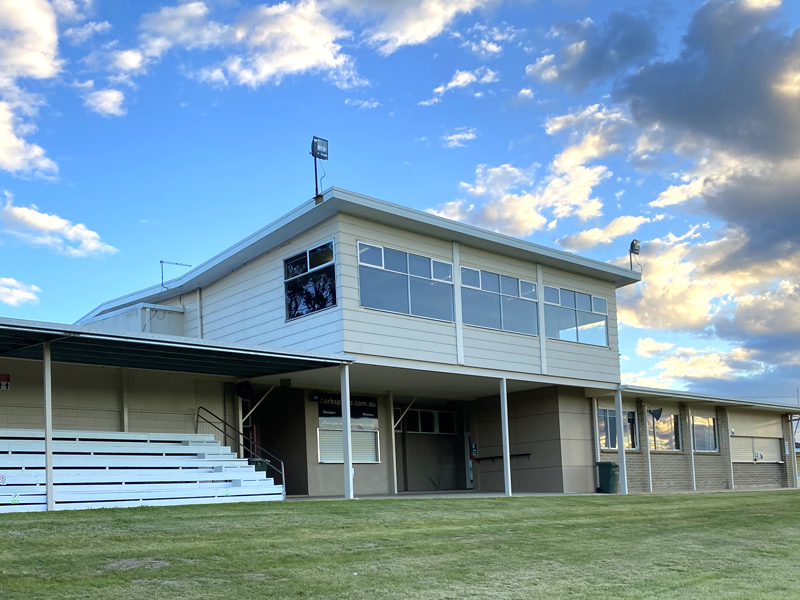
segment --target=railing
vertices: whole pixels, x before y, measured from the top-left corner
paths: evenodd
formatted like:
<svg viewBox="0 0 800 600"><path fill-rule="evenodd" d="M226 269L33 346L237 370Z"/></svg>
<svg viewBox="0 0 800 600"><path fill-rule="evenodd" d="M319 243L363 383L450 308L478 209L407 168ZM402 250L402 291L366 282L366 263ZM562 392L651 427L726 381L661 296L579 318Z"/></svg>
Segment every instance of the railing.
<svg viewBox="0 0 800 600"><path fill-rule="evenodd" d="M198 433L199 424L201 420L222 433L227 440L230 436L227 430L232 430L236 435L236 445L252 456L248 457L259 461L263 461L263 464L280 474L281 480L281 485L286 486L284 462L279 458L258 444L253 439L246 436L237 429L206 408L201 406L197 410L195 426L195 433ZM216 422L212 421L200 412L209 414ZM244 441L248 442L251 446L245 445ZM254 452L253 447L258 451ZM279 463L279 467L275 465Z"/></svg>

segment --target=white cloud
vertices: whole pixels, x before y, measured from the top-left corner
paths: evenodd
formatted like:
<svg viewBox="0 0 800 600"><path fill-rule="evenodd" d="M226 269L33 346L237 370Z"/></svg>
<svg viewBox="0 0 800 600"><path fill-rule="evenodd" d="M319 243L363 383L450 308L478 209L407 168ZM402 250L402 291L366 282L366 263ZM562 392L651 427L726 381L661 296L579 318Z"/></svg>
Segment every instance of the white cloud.
<svg viewBox="0 0 800 600"><path fill-rule="evenodd" d="M363 100L347 99L345 100L345 105L357 107L359 110L368 109L374 109L382 105L376 99Z"/></svg>
<svg viewBox="0 0 800 600"><path fill-rule="evenodd" d="M647 358L660 355L673 348L675 344L664 342L658 342L651 338L640 338L637 342L636 351L637 355Z"/></svg>
<svg viewBox="0 0 800 600"><path fill-rule="evenodd" d="M12 278L0 277L0 302L12 306L18 306L25 303L37 304L39 301L37 294L41 292L40 288L34 285L26 284Z"/></svg>
<svg viewBox="0 0 800 600"><path fill-rule="evenodd" d="M366 34L368 42L377 47L381 54L388 55L407 45L416 45L424 43L440 34L461 14L467 14L490 3L493 0L397 0L335 0L334 5L344 7L355 16L365 18L371 17L379 20L377 24L367 29Z"/></svg>
<svg viewBox="0 0 800 600"><path fill-rule="evenodd" d="M85 18L87 11L92 9L93 0L51 0L52 7L62 19L69 21L77 21Z"/></svg>
<svg viewBox="0 0 800 600"><path fill-rule="evenodd" d="M477 129L473 128L461 127L443 136L443 140L447 148L466 147L465 142L476 139L478 135Z"/></svg>
<svg viewBox="0 0 800 600"><path fill-rule="evenodd" d="M490 58L498 56L502 53L503 48L495 42L485 39L481 39L477 42L473 41L467 42L464 45L471 50L472 53L482 58Z"/></svg>
<svg viewBox="0 0 800 600"><path fill-rule="evenodd" d="M125 97L122 91L114 89L101 89L103 90L92 91L86 95L84 104L92 111L105 116L123 116L126 112L122 105Z"/></svg>
<svg viewBox="0 0 800 600"><path fill-rule="evenodd" d="M98 234L80 223L75 224L56 215L40 212L36 206L23 207L13 205L13 196L5 191L6 203L0 210L0 220L3 224L5 233L12 235L31 245L49 247L61 254L72 257L81 257L116 253L117 249L103 242Z"/></svg>
<svg viewBox="0 0 800 600"><path fill-rule="evenodd" d="M103 34L109 32L112 28L111 24L107 21L98 22L92 21L80 26L69 28L62 34L72 43L77 45L87 41L96 34Z"/></svg>
<svg viewBox="0 0 800 600"><path fill-rule="evenodd" d="M643 224L651 221L649 217L622 216L614 219L605 228L594 228L565 236L556 241L558 244L570 250L587 250L599 244L609 244L619 237L632 234Z"/></svg>
<svg viewBox="0 0 800 600"><path fill-rule="evenodd" d="M452 89L466 88L476 83L481 84L487 84L497 82L499 79L498 73L485 67L481 67L473 71L461 70L457 70L449 82L441 84L432 91L434 95L431 99L419 102L418 105L429 106L437 103L441 100L441 96ZM480 93L474 95L480 98Z"/></svg>
<svg viewBox="0 0 800 600"><path fill-rule="evenodd" d="M535 77L543 81L551 81L557 79L559 74L558 69L555 64L555 55L551 54L541 56L534 64L527 65L526 72L529 76Z"/></svg>
<svg viewBox="0 0 800 600"><path fill-rule="evenodd" d="M517 100L524 102L532 101L535 95L533 91L529 88L523 88L518 92L516 96Z"/></svg>
<svg viewBox="0 0 800 600"><path fill-rule="evenodd" d="M21 120L12 112L11 105L7 102L0 101L0 168L15 174L32 174L43 177L51 177L57 174L58 170L56 163L46 156L45 150L38 145L26 142L18 133L22 127Z"/></svg>

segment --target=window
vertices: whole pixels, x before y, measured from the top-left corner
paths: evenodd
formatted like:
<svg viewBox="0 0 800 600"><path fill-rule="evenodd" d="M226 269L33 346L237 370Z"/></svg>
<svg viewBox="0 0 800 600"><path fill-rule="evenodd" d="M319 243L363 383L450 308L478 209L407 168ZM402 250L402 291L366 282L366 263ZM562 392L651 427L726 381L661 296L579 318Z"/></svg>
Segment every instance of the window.
<svg viewBox="0 0 800 600"><path fill-rule="evenodd" d="M456 413L449 411L414 409L409 409L403 418L403 421L395 427L395 432L401 432L404 424L407 433L456 434ZM394 412L395 422L399 419L405 409L401 407L395 407Z"/></svg>
<svg viewBox="0 0 800 600"><path fill-rule="evenodd" d="M287 321L334 306L337 303L335 277L334 250L333 240L284 260L284 276L286 311Z"/></svg>
<svg viewBox="0 0 800 600"><path fill-rule="evenodd" d="M598 408L598 435L601 448L606 449L617 449L617 430L616 413L615 409ZM638 449L637 431L636 422L636 411L624 411L623 418L623 429L625 444L625 449Z"/></svg>
<svg viewBox="0 0 800 600"><path fill-rule="evenodd" d="M718 450L716 429L716 419L712 417L692 416L692 422L695 451L702 452L715 452Z"/></svg>
<svg viewBox="0 0 800 600"><path fill-rule="evenodd" d="M680 414L670 414L659 409L647 411L647 422L649 441L649 445L652 450L663 451L677 451L681 450L680 424Z"/></svg>
<svg viewBox="0 0 800 600"><path fill-rule="evenodd" d="M538 324L536 287L534 283L516 278L476 269L461 266L462 285L461 289L463 321L466 324L519 333L534 335L538 334Z"/></svg>
<svg viewBox="0 0 800 600"><path fill-rule="evenodd" d="M359 431L353 430L351 434L352 459L354 463L380 463L379 448L379 431ZM334 430L318 429L319 463L343 463L343 457L342 430Z"/></svg>
<svg viewBox="0 0 800 600"><path fill-rule="evenodd" d="M608 346L607 329L607 302L604 298L560 288L544 286L545 318L545 332L547 337L567 341L599 346Z"/></svg>
<svg viewBox="0 0 800 600"><path fill-rule="evenodd" d="M453 268L451 264L415 254L360 242L358 242L360 306L454 322L453 277Z"/></svg>
<svg viewBox="0 0 800 600"><path fill-rule="evenodd" d="M350 422L352 457L355 463L380 463L378 405L377 397L350 396ZM340 395L315 392L311 397L318 403L318 435L319 463L343 463L342 429L343 425L341 399Z"/></svg>

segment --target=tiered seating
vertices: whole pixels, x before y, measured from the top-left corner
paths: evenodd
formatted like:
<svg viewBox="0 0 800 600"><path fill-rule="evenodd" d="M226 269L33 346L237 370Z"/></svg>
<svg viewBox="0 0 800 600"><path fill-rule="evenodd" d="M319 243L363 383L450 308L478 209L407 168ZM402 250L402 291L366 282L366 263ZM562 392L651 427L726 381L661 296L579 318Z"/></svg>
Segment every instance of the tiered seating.
<svg viewBox="0 0 800 600"><path fill-rule="evenodd" d="M215 440L212 434L179 434L79 431L57 431L53 433L54 494L56 509L73 509L280 500L285 498L284 485L276 485L263 471L259 471ZM0 429L0 512L35 511L46 509L44 430L16 429Z"/></svg>

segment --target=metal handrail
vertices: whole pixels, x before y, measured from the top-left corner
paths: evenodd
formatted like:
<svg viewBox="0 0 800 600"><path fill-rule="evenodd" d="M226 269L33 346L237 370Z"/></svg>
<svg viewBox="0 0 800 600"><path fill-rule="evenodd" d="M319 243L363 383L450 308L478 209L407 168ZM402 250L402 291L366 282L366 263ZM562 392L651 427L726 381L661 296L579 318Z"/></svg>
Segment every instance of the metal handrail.
<svg viewBox="0 0 800 600"><path fill-rule="evenodd" d="M227 430L222 428L216 423L201 415L201 411L207 413L218 422L235 432L240 440L244 440L248 442L259 451L259 455L256 455L251 448L247 446L241 441L236 442L238 446L249 453L253 459L264 460L266 465L281 474L281 484L286 486L284 462L279 458L258 444L253 439L246 436L237 429L203 406L199 406L197 410L195 425L195 433L198 433L200 419L224 434L226 440L229 436ZM280 463L280 468L273 465L271 459Z"/></svg>

